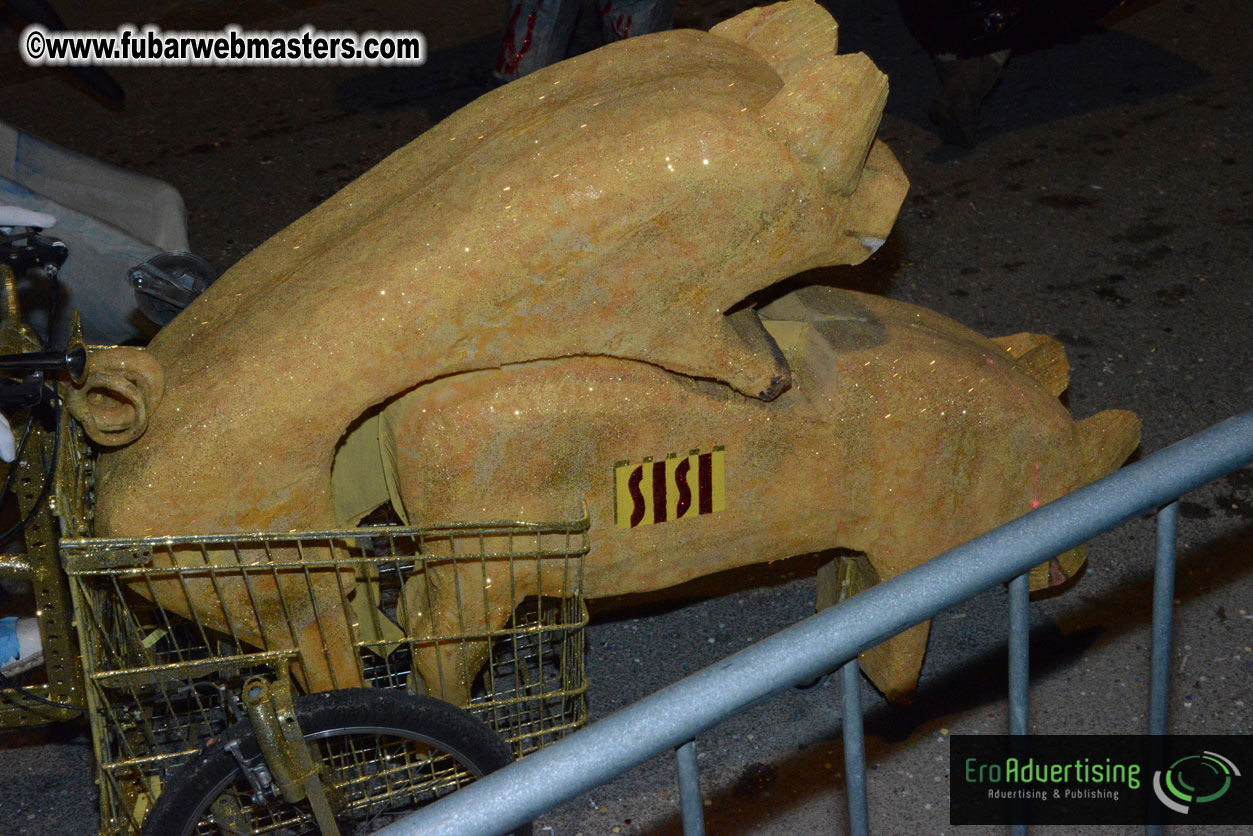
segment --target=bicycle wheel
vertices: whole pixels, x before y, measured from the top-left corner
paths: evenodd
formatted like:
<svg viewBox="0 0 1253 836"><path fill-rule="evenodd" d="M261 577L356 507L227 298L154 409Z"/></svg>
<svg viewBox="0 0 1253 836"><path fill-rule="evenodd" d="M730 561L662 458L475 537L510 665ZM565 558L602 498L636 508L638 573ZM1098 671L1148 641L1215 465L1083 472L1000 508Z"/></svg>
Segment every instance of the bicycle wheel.
<svg viewBox="0 0 1253 836"><path fill-rule="evenodd" d="M485 724L451 704L390 689L348 689L306 695L295 700L296 716L317 764L343 836L372 832L512 761L510 749ZM271 791L259 800L229 746L238 743L238 753L249 764L260 763L261 757L250 722L245 719L209 745L168 780L143 826L143 836L218 836L222 834L271 834L283 836L319 833L307 800L291 805ZM530 824L513 831L515 836L531 836Z"/></svg>

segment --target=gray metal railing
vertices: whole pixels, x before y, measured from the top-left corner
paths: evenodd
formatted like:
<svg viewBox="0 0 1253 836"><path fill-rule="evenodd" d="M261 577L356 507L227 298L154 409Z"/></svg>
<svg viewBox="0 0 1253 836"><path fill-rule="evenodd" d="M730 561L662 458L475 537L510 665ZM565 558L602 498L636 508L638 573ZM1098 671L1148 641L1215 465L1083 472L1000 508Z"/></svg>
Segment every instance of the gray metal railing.
<svg viewBox="0 0 1253 836"><path fill-rule="evenodd" d="M783 690L842 665L846 775L851 830L859 836L868 832L857 654L989 588L1010 581L1010 730L1015 734L1027 733L1027 570L1148 510L1159 509L1153 612L1149 733L1166 734L1166 705L1178 497L1253 461L1253 412L1245 413L1204 431L1057 500L755 644L469 786L378 832L387 836L498 836L563 802L596 787L657 754L677 748L685 836L703 835L702 806L696 786L695 736L727 718Z"/></svg>

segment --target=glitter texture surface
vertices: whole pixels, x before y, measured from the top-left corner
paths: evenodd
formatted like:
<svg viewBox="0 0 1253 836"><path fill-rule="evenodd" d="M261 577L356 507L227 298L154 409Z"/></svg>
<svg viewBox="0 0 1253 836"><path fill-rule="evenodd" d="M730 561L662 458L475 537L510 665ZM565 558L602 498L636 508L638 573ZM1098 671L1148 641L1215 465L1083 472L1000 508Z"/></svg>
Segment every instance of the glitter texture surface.
<svg viewBox="0 0 1253 836"><path fill-rule="evenodd" d="M1060 346L1047 338L1024 334L995 342L925 309L875 296L814 286L785 296L762 311L793 373L793 387L771 402L747 398L716 382L698 381L648 365L604 357L569 358L455 376L419 388L389 406L382 414L380 437L405 513L413 520L476 518L486 515L532 520L569 517L586 501L593 517L584 591L591 598L657 589L733 567L841 547L865 552L879 580L887 579L1115 469L1138 442L1138 425L1131 413L1108 411L1078 424L1056 397L1064 387L1065 359ZM716 448L725 450L725 510L626 528L615 521L615 463ZM890 697L905 698L914 690L927 638L925 623L873 649L863 660L869 677ZM1033 573L1034 588L1066 580L1084 561L1079 550L1062 556L1050 577L1047 565ZM476 601L471 611L497 610Z"/></svg>
<svg viewBox="0 0 1253 836"><path fill-rule="evenodd" d="M356 522L338 513L332 475L336 451L354 428L377 432L391 500L412 521L568 517L587 499L594 518L586 584L591 595L657 588L718 569L836 546L865 550L885 578L1115 467L1134 445L1134 417L1077 426L1057 400L1060 351L1034 338L998 345L928 311L850 293L786 297L764 312L734 308L748 296L807 268L863 261L887 237L908 185L896 158L875 138L888 81L864 55L836 55L836 22L810 0L796 0L743 13L706 33L682 30L625 40L534 73L478 99L395 153L244 258L156 337L146 355L164 375L163 395L139 439L100 455L98 533L125 536L328 527ZM617 529L612 518L615 462L720 447L725 451L725 510L636 529ZM272 616L290 624L304 655L328 660L302 672L308 688L352 684L349 637L320 631L314 614L341 606L333 575L285 593L307 604ZM912 690L926 636L924 625L877 649L866 668L889 694ZM145 374L134 358L103 350L91 358L101 393L112 376ZM256 591L207 589L228 613ZM96 393L124 435L127 400ZM173 595L161 603L178 612L197 604ZM487 619L508 618L483 601Z"/></svg>

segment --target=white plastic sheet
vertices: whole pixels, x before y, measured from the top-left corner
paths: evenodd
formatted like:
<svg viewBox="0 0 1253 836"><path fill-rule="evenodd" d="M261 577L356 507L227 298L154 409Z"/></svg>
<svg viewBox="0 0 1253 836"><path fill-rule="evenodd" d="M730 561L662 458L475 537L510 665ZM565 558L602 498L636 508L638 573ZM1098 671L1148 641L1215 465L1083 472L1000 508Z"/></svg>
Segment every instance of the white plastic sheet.
<svg viewBox="0 0 1253 836"><path fill-rule="evenodd" d="M79 310L88 343L118 343L151 335L154 329L137 310L133 291L127 280L128 269L163 251L187 251L186 209L177 189L163 181L120 169L60 147L0 122L0 203L54 216L57 222L47 233L65 242L70 254L59 275L62 291L53 326L53 344L64 343L73 309ZM47 323L33 310L27 312L33 325L43 334Z"/></svg>

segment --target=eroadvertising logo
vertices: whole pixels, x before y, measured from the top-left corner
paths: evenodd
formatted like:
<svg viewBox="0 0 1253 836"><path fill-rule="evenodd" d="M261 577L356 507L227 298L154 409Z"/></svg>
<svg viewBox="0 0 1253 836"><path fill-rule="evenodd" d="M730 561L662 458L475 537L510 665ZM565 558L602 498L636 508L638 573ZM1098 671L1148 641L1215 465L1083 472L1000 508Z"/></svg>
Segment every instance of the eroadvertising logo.
<svg viewBox="0 0 1253 836"><path fill-rule="evenodd" d="M973 735L956 735L950 738L950 822L955 825L994 824L1140 824L1182 822L1197 824L1253 824L1253 787L1239 786L1253 761L1253 739L1248 736L1073 736L1045 735L1021 737Z"/></svg>
<svg viewBox="0 0 1253 836"><path fill-rule="evenodd" d="M1223 797L1231 787L1233 777L1241 777L1240 771L1230 759L1214 752L1205 751L1198 755L1188 755L1178 759L1168 769L1155 771L1153 779L1153 789L1160 802L1170 809L1182 814L1188 814L1192 804L1203 804L1217 801Z"/></svg>

